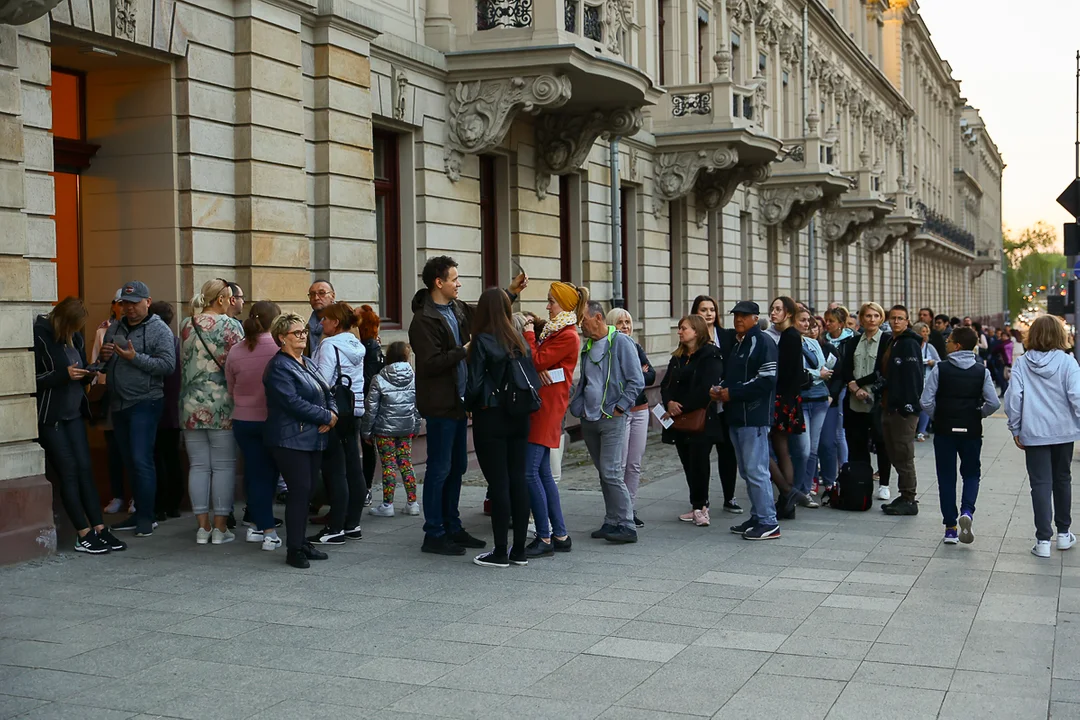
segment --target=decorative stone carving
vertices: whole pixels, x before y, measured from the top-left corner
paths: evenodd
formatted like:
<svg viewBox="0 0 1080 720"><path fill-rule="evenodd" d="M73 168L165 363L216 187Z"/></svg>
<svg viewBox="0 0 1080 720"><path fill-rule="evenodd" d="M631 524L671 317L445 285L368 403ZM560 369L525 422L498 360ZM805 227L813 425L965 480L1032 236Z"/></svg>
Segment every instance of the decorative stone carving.
<svg viewBox="0 0 1080 720"><path fill-rule="evenodd" d="M597 139L602 135L609 137L631 136L643 126L643 116L639 108L618 108L610 111L596 110L582 114L546 114L537 121L536 130L538 154L537 158L536 191L539 199L546 197L552 175L564 174L582 166Z"/></svg>
<svg viewBox="0 0 1080 720"><path fill-rule="evenodd" d="M461 162L464 154L479 154L494 147L501 141L518 112L537 112L542 109L560 107L570 99L572 89L570 79L563 75L538 75L495 80L480 80L468 83L460 82L450 91L447 127L447 147L445 153L446 172L452 181L460 179Z"/></svg>
<svg viewBox="0 0 1080 720"><path fill-rule="evenodd" d="M722 47L713 57L713 59L717 69L718 79L722 81L728 80L729 78L733 55L726 47Z"/></svg>
<svg viewBox="0 0 1080 720"><path fill-rule="evenodd" d="M636 147L631 147L629 151L628 176L631 180L637 180L639 171L638 166L640 153Z"/></svg>
<svg viewBox="0 0 1080 720"><path fill-rule="evenodd" d="M662 153L656 159L655 166L654 213L658 215L662 203L686 196L695 186L699 173L725 170L735 167L738 161L737 149L725 147L709 151L686 151L675 153Z"/></svg>
<svg viewBox="0 0 1080 720"><path fill-rule="evenodd" d="M135 40L136 24L136 5L134 0L112 0L112 7L115 37L128 40L133 42Z"/></svg>
<svg viewBox="0 0 1080 720"><path fill-rule="evenodd" d="M751 23L753 16L748 0L729 0L727 7L729 17L732 23L737 25Z"/></svg>
<svg viewBox="0 0 1080 720"><path fill-rule="evenodd" d="M407 91L409 83L408 76L405 70L395 65L392 69L393 81L392 85L393 101L393 110L395 119L400 120L405 120L407 113Z"/></svg>
<svg viewBox="0 0 1080 720"><path fill-rule="evenodd" d="M790 68L795 67L801 64L802 56L802 37L801 33L789 24L785 24L781 36L780 44L781 48L781 56L785 66Z"/></svg>
<svg viewBox="0 0 1080 720"><path fill-rule="evenodd" d="M672 116L677 117L682 117L693 114L704 115L709 115L712 111L712 94L707 92L702 92L698 93L692 93L672 95Z"/></svg>
<svg viewBox="0 0 1080 720"><path fill-rule="evenodd" d="M816 110L812 109L806 117L806 122L809 136L816 136L819 128L820 118Z"/></svg>
<svg viewBox="0 0 1080 720"><path fill-rule="evenodd" d="M603 15L604 32L608 51L616 55L621 55L625 32L633 26L633 0L606 0Z"/></svg>
<svg viewBox="0 0 1080 720"><path fill-rule="evenodd" d="M767 187L762 190L761 197L762 220L767 225L778 225L787 221L795 205L815 203L824 197L824 192L820 185L814 184L794 185L775 187Z"/></svg>
<svg viewBox="0 0 1080 720"><path fill-rule="evenodd" d="M47 14L59 4L60 0L0 0L0 24L15 25L21 25L29 23Z"/></svg>
<svg viewBox="0 0 1080 720"><path fill-rule="evenodd" d="M858 240L862 229L875 218L873 211L867 208L855 208L847 209L835 206L823 210L822 217L821 232L828 242L833 244L837 251Z"/></svg>
<svg viewBox="0 0 1080 720"><path fill-rule="evenodd" d="M880 221L872 224L863 231L862 239L865 247L872 252L883 254L890 252L897 243L900 237L895 228L883 221Z"/></svg>

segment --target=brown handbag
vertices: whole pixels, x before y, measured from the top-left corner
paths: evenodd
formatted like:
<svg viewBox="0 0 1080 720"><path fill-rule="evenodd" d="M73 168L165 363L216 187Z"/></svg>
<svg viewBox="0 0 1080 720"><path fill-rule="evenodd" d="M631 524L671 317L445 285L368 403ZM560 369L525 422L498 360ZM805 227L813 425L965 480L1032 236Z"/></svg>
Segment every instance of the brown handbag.
<svg viewBox="0 0 1080 720"><path fill-rule="evenodd" d="M691 434L699 434L704 432L706 416L706 410L704 408L685 413L673 418L674 423L670 428L676 431Z"/></svg>

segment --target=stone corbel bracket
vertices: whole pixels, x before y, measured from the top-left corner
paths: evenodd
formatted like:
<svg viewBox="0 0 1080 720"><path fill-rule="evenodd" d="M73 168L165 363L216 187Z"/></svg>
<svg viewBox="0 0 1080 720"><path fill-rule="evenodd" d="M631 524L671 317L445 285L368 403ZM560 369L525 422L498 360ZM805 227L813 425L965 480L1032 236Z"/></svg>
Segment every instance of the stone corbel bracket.
<svg viewBox="0 0 1080 720"><path fill-rule="evenodd" d="M902 236L897 232L898 228L893 227L884 222L877 222L872 224L863 231L863 240L866 248L872 252L878 253L882 255L889 253L901 238Z"/></svg>
<svg viewBox="0 0 1080 720"><path fill-rule="evenodd" d="M60 0L0 0L0 25L23 25L31 22L47 14L62 1Z"/></svg>
<svg viewBox="0 0 1080 720"><path fill-rule="evenodd" d="M875 219L874 212L868 208L855 208L847 209L838 207L825 209L822 213L822 233L826 239L838 252L859 239L864 228Z"/></svg>
<svg viewBox="0 0 1080 720"><path fill-rule="evenodd" d="M623 137L635 135L644 123L640 108L619 108L612 110L595 110L582 114L543 114L536 124L537 155L536 192L539 199L544 199L550 186L551 176L566 174L582 166L597 139L601 137Z"/></svg>
<svg viewBox="0 0 1080 720"><path fill-rule="evenodd" d="M654 181L653 206L654 216L660 216L664 203L679 199L689 194L696 186L700 175L708 173L717 174L737 167L739 157L737 149L726 147L710 150L686 151L660 154L656 159ZM714 178L709 182L715 184Z"/></svg>
<svg viewBox="0 0 1080 720"><path fill-rule="evenodd" d="M823 205L825 198L824 189L816 183L763 188L761 196L763 222L767 225L782 225L786 231L796 232L806 227L814 214Z"/></svg>
<svg viewBox="0 0 1080 720"><path fill-rule="evenodd" d="M495 80L481 80L457 83L449 93L445 166L448 177L455 182L460 179L462 161L465 154L480 154L496 147L504 138L512 122L519 112L536 113L544 109L561 107L570 99L572 90L570 79L564 75L541 74L534 76L519 76Z"/></svg>

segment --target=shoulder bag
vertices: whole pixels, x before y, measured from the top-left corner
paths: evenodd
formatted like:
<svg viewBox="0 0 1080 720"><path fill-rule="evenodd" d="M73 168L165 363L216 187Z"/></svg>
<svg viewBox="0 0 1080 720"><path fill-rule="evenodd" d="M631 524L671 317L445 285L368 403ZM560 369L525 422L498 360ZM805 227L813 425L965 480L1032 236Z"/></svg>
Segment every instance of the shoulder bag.
<svg viewBox="0 0 1080 720"><path fill-rule="evenodd" d="M331 388L338 408L338 427L344 429L351 428L355 420L355 394L351 387L352 383L351 377L343 374L341 370L339 349L335 346L335 354L336 358L335 367L336 380Z"/></svg>

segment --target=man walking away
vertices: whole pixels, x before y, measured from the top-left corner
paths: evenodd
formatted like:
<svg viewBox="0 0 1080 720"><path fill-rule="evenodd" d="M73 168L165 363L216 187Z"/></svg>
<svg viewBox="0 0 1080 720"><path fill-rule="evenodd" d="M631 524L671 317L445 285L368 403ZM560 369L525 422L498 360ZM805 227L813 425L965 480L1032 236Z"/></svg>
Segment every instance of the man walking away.
<svg viewBox="0 0 1080 720"><path fill-rule="evenodd" d="M635 343L630 337L607 325L602 305L595 301L589 301L581 324L586 340L582 347L581 376L569 404L570 413L581 419L582 435L599 476L605 504L605 517L601 528L592 533L592 537L618 543L632 543L637 541L632 501L624 482L624 468L623 446L628 429L626 413L634 404L645 385Z"/></svg>
<svg viewBox="0 0 1080 720"><path fill-rule="evenodd" d="M916 501L917 485L914 454L923 383L922 337L909 327L908 311L903 305L895 305L889 312L889 321L893 331L891 338L887 339L881 364L882 432L891 464L897 473L899 496L890 503L881 506L884 513L890 515L918 515L918 505Z"/></svg>
<svg viewBox="0 0 1080 720"><path fill-rule="evenodd" d="M173 373L176 364L175 343L172 331L158 316L149 314L151 299L149 290L143 282L134 281L123 285L120 298L124 314L120 321L107 329L100 355L108 381L111 416L116 440L131 480L136 508L134 513L125 521L114 526L115 530L134 530L137 537L151 536L155 523L156 471L154 457L156 434L163 406L164 379Z"/></svg>
<svg viewBox="0 0 1080 720"><path fill-rule="evenodd" d="M932 368L927 376L921 400L922 409L935 420L934 448L941 509L945 531L943 542L947 544L973 543L972 523L980 480L980 455L982 444L982 420L1000 407L989 371L976 362L974 351L978 339L970 328L960 328L951 335L947 347L949 353L946 359ZM958 512L956 504L957 462L958 455L963 484L957 531Z"/></svg>
<svg viewBox="0 0 1080 720"><path fill-rule="evenodd" d="M728 355L721 386L713 388L710 393L712 399L720 401L729 426L730 437L735 449L739 470L746 484L751 504L751 516L745 523L730 527L731 531L748 540L766 540L780 537L780 528L777 522L769 465L770 454L769 433L773 420L778 348L758 327L759 306L753 301L739 301L732 310L734 331L734 344Z"/></svg>

